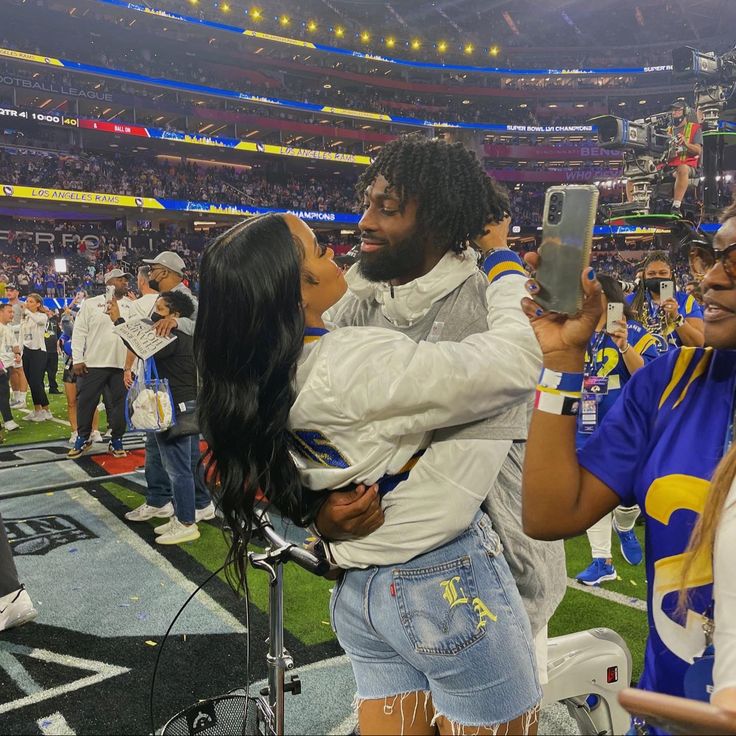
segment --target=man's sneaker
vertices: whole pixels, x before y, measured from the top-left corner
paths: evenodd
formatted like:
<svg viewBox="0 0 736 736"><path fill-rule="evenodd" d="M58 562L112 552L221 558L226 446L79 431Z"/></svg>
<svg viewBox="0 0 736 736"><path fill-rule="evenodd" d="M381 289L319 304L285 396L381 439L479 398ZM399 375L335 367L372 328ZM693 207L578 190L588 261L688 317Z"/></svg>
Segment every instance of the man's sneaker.
<svg viewBox="0 0 736 736"><path fill-rule="evenodd" d="M124 448L122 438L112 439L108 446L108 452L117 458L127 457L128 453Z"/></svg>
<svg viewBox="0 0 736 736"><path fill-rule="evenodd" d="M80 457L85 454L92 444L90 440L83 437L77 436L73 447L68 453L68 457L74 459Z"/></svg>
<svg viewBox="0 0 736 736"><path fill-rule="evenodd" d="M91 432L90 438L91 442L96 443L100 443L104 442L103 438L99 430L95 430Z"/></svg>
<svg viewBox="0 0 736 736"><path fill-rule="evenodd" d="M26 406L26 399L24 398L22 399L14 399L10 402L9 406L12 408L25 408Z"/></svg>
<svg viewBox="0 0 736 736"><path fill-rule="evenodd" d="M76 441L78 436L78 433L79 432L75 431L71 433L69 440L69 444L74 445Z"/></svg>
<svg viewBox="0 0 736 736"><path fill-rule="evenodd" d="M46 409L48 410L41 410L41 412L46 420L52 420L54 419L53 415L50 410Z"/></svg>
<svg viewBox="0 0 736 736"><path fill-rule="evenodd" d="M4 423L4 429L9 432L12 431L19 429L21 427L14 420L10 420L10 421Z"/></svg>
<svg viewBox="0 0 736 736"><path fill-rule="evenodd" d="M1 631L24 624L33 620L37 617L37 612L25 588L23 586L18 590L10 593L0 598L0 631Z"/></svg>
<svg viewBox="0 0 736 736"><path fill-rule="evenodd" d="M158 536L168 532L172 528L172 524L175 522L175 517L172 517L171 519L163 524L159 525L154 528L154 533Z"/></svg>
<svg viewBox="0 0 736 736"><path fill-rule="evenodd" d="M576 576L576 580L584 585L593 586L598 585L602 582L615 580L617 576L613 564L607 564L605 558L594 558L590 566Z"/></svg>
<svg viewBox="0 0 736 736"><path fill-rule="evenodd" d="M210 520L215 518L215 509L214 505L211 501L207 506L201 509L195 510L195 521L197 522Z"/></svg>
<svg viewBox="0 0 736 736"><path fill-rule="evenodd" d="M643 558L643 552L639 541L633 529L626 531L619 530L614 522L613 527L619 537L621 553L624 558L630 565L635 566L640 564Z"/></svg>
<svg viewBox="0 0 736 736"><path fill-rule="evenodd" d="M26 421L35 422L42 422L47 420L46 412L42 410L38 411L33 411L27 414L25 418Z"/></svg>
<svg viewBox="0 0 736 736"><path fill-rule="evenodd" d="M175 517L171 520L169 529L155 539L156 543L164 545L169 545L178 544L190 541L194 541L200 537L200 533L195 523L188 526L181 523Z"/></svg>
<svg viewBox="0 0 736 736"><path fill-rule="evenodd" d="M125 514L125 518L130 521L146 521L153 518L171 518L174 514L173 503L169 502L162 507L157 507L149 505L145 503Z"/></svg>

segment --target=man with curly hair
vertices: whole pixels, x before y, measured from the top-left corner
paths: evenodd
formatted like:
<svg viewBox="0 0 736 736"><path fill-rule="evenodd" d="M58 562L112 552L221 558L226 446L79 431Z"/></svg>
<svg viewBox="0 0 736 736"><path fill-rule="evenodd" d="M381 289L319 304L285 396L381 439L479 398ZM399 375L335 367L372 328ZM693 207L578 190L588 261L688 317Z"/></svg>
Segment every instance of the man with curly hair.
<svg viewBox="0 0 736 736"><path fill-rule="evenodd" d="M338 326L375 326L396 329L417 340L458 341L487 328L486 292L490 281L509 271L524 272L520 259L506 248L509 206L507 194L486 175L477 157L460 143L449 143L413 134L388 143L358 181L358 190L363 199L360 260L346 275L349 291L328 317ZM457 486L457 513L451 518L438 518L433 488L422 486L421 458L403 482L379 501L373 489L328 494L317 513L315 527L327 544L332 559L344 569L403 563L448 542L466 525L465 511L482 509L491 517L528 613L536 639L540 678L546 682L546 624L565 591L564 551L560 543L537 542L528 538L521 529L521 471L529 405L524 402L510 406L506 412L473 424L435 432L431 445L436 449L441 442L447 453L447 474ZM472 506L466 486L480 474L486 482L487 493ZM505 462L490 461L493 444L509 443ZM478 266L478 249L485 258L493 253L494 267L486 276ZM488 389L502 392L508 376L490 375ZM520 327L517 344L526 345L529 336ZM361 706L384 709L384 699ZM516 368L509 364L509 377Z"/></svg>

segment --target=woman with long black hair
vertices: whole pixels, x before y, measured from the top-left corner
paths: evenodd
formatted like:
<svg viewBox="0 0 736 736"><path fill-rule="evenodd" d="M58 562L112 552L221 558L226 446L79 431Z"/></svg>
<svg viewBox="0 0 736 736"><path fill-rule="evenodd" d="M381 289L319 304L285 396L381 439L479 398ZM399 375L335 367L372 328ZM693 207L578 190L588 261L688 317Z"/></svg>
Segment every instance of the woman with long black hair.
<svg viewBox="0 0 736 736"><path fill-rule="evenodd" d="M436 522L425 530L438 541L430 550L403 564L346 570L333 595L331 615L338 639L350 657L357 680L361 733L397 732L403 723L415 734L452 733L466 727L485 732L530 733L541 693L537 683L529 623L496 534L480 507L487 493L488 473L471 489L465 477L450 477L439 447L430 444L431 430L489 417L525 400L539 367L537 349L518 346L527 336L519 303L525 278L519 259L507 250L491 254L482 266L489 275L487 332L472 335L459 343L418 343L393 330L365 327L327 331L321 315L345 293L346 285L330 249L321 247L310 229L295 216L267 215L239 225L213 241L204 254L201 269L201 303L195 334L195 351L201 383L199 398L200 428L210 448L205 460L226 520L233 531L231 558L238 564L239 582L244 580L243 556L260 492L290 519L299 524L303 485L315 491L376 483L387 495L410 471L427 473L439 491L431 502ZM512 441L489 442L489 467L502 464ZM503 390L488 390L498 374L506 376ZM474 253L453 255L476 269ZM462 526L443 539L436 532L454 528L460 518ZM370 611L371 631L367 629L361 612Z"/></svg>
<svg viewBox="0 0 736 736"><path fill-rule="evenodd" d="M44 375L46 370L47 360L45 333L48 321L48 312L44 306L42 297L36 293L31 293L23 304L23 315L20 326L23 345L22 359L24 372L27 378L31 393L34 406L34 411L25 418L29 421L38 422L54 419L49 409L49 401L44 386Z"/></svg>

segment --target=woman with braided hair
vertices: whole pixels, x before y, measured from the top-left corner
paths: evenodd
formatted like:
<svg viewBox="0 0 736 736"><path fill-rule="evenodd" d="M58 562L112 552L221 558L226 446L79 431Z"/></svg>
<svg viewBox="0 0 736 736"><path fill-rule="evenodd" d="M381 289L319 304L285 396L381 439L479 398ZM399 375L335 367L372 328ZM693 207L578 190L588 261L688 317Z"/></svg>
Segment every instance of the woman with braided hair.
<svg viewBox="0 0 736 736"><path fill-rule="evenodd" d="M662 281L670 281L674 283L671 263L663 252L655 251L648 256L643 265L643 277L640 281L635 292L627 298L637 320L656 338L658 351L661 355L676 347L702 347L704 330L702 309L693 295L680 291L675 291L672 299L660 300L660 288Z"/></svg>

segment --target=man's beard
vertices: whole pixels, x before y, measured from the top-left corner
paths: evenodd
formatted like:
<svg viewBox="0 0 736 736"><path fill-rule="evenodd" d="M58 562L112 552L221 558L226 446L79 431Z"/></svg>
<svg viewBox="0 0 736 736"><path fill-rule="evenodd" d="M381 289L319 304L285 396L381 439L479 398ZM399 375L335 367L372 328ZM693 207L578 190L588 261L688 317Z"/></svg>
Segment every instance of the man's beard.
<svg viewBox="0 0 736 736"><path fill-rule="evenodd" d="M427 240L415 229L413 233L406 238L391 245L387 244L373 252L361 252L358 262L359 273L368 280L374 282L404 280L410 277L415 277L421 270L424 264L427 245Z"/></svg>

